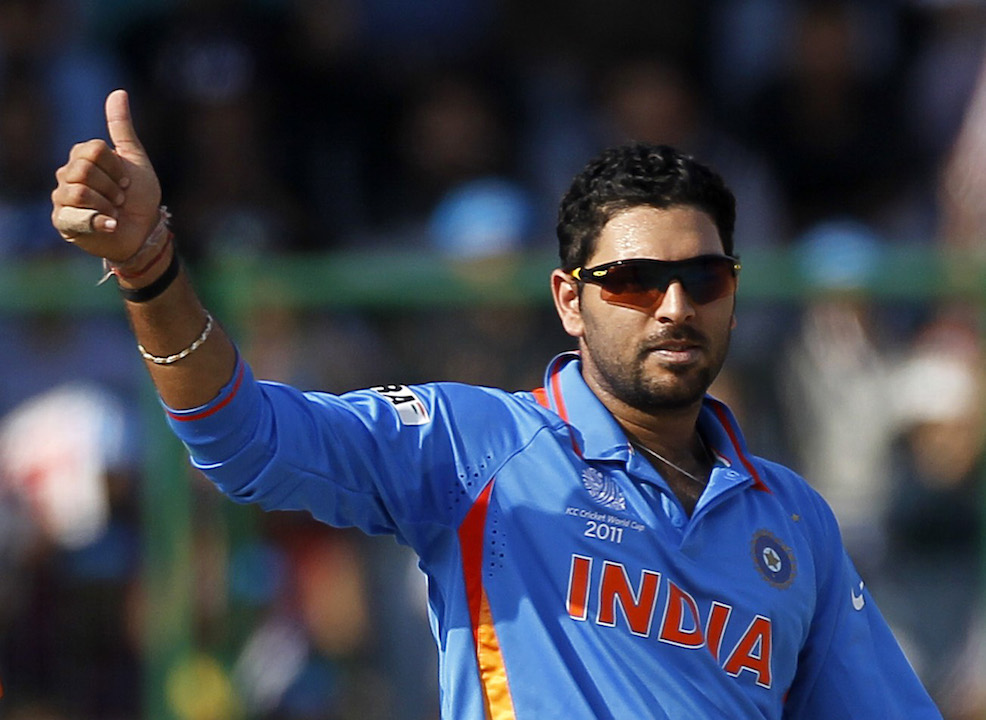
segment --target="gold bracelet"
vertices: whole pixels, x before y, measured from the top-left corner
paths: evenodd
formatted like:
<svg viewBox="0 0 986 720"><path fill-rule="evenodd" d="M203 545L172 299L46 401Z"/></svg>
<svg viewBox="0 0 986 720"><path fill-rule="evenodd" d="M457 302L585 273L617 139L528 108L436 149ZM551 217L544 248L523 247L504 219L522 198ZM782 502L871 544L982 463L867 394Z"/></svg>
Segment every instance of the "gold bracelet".
<svg viewBox="0 0 986 720"><path fill-rule="evenodd" d="M199 336L186 348L175 354L167 356L156 356L149 353L139 342L137 346L142 357L146 360L158 365L169 365L177 362L187 357L201 346L208 338L213 328L214 323L211 314L207 312L207 319L205 328Z"/></svg>

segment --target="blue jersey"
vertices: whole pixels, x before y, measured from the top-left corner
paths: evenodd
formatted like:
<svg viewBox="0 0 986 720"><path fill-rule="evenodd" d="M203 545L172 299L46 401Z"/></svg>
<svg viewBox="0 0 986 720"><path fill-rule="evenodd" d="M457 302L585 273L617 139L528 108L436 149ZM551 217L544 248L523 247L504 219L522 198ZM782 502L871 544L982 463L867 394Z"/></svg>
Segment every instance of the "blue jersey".
<svg viewBox="0 0 986 720"><path fill-rule="evenodd" d="M703 404L698 427L717 462L692 516L687 515L662 477L628 442L620 427L582 379L578 355L566 354L550 363L543 389L517 393L452 383L385 386L338 396L253 380L249 367L239 361L234 378L210 405L168 413L172 426L188 448L194 463L234 500L280 509L304 509L323 522L393 535L416 550L428 579L432 628L439 648L442 717L451 720L653 718L940 719L845 552L833 514L819 495L791 470L749 454L730 410L709 396Z"/></svg>

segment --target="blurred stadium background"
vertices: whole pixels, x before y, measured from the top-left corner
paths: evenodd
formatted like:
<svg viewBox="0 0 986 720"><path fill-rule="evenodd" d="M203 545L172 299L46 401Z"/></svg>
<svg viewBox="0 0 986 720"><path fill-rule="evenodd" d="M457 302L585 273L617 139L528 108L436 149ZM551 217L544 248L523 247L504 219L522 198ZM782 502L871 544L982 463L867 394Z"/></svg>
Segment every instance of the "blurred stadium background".
<svg viewBox="0 0 986 720"><path fill-rule="evenodd" d="M520 389L535 388L552 353L569 348L548 301L555 205L569 179L595 150L626 138L674 144L717 166L739 196L737 247L745 262L732 358L714 390L739 414L755 452L793 464L836 508L850 550L916 668L950 720L986 718L986 610L984 602L984 310L986 306L986 6L974 0L253 0L0 0L0 612L0 716L17 720L436 719L437 689L422 579L409 554L392 541L319 526L303 516L233 506L193 472L167 433L112 288L95 286L100 267L62 244L48 223L53 173L75 141L105 135L101 100L116 86L130 89L137 125L162 178L180 247L207 298L261 376L334 392L383 383L449 379Z"/></svg>

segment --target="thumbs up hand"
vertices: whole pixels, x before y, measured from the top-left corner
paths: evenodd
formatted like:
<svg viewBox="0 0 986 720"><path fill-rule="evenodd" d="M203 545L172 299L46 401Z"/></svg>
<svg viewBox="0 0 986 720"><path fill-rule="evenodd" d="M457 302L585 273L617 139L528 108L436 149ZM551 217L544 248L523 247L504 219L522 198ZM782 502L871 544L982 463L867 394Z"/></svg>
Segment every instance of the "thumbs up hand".
<svg viewBox="0 0 986 720"><path fill-rule="evenodd" d="M161 191L157 176L133 126L127 92L117 89L106 98L107 127L113 147L101 140L92 140L75 145L71 151L67 163L56 171L57 186L52 193L52 223L61 235L87 252L119 263L134 255L158 222Z"/></svg>

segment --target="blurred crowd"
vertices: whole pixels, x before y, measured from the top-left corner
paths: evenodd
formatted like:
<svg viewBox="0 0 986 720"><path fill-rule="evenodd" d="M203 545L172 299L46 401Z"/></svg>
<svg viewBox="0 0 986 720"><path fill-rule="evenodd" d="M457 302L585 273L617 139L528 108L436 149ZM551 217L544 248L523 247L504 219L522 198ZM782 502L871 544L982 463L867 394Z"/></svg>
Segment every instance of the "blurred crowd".
<svg viewBox="0 0 986 720"><path fill-rule="evenodd" d="M32 271L74 263L97 279L98 264L67 247L49 226L52 175L75 141L105 136L102 100L116 86L130 89L137 127L160 175L182 254L191 268L222 268L240 261L352 251L411 251L495 273L498 260L553 252L555 208L565 186L586 160L605 145L630 139L672 144L717 167L738 196L737 250L756 258L784 253L805 292L793 301L741 299L732 359L713 390L737 411L755 452L787 462L818 488L835 508L851 554L947 720L986 718L984 367L981 297L931 291L913 298L871 294L900 250L934 251L957 276L986 258L986 5L976 0L237 0L0 0L0 261ZM258 718L264 720L437 719L437 690L423 579L409 553L392 541L316 525L304 516L234 507L186 468L191 510L176 540L187 554L186 582L148 586L149 520L169 521L148 499L148 447L154 445L153 398L121 312L77 312L70 298L36 309L0 304L0 715L21 720ZM536 388L549 357L571 345L556 323L545 280L544 304L302 310L273 302L240 315L233 332L259 376L337 392L383 383L458 380L515 389ZM188 604L187 645L161 672L148 670L148 631L176 604Z"/></svg>

